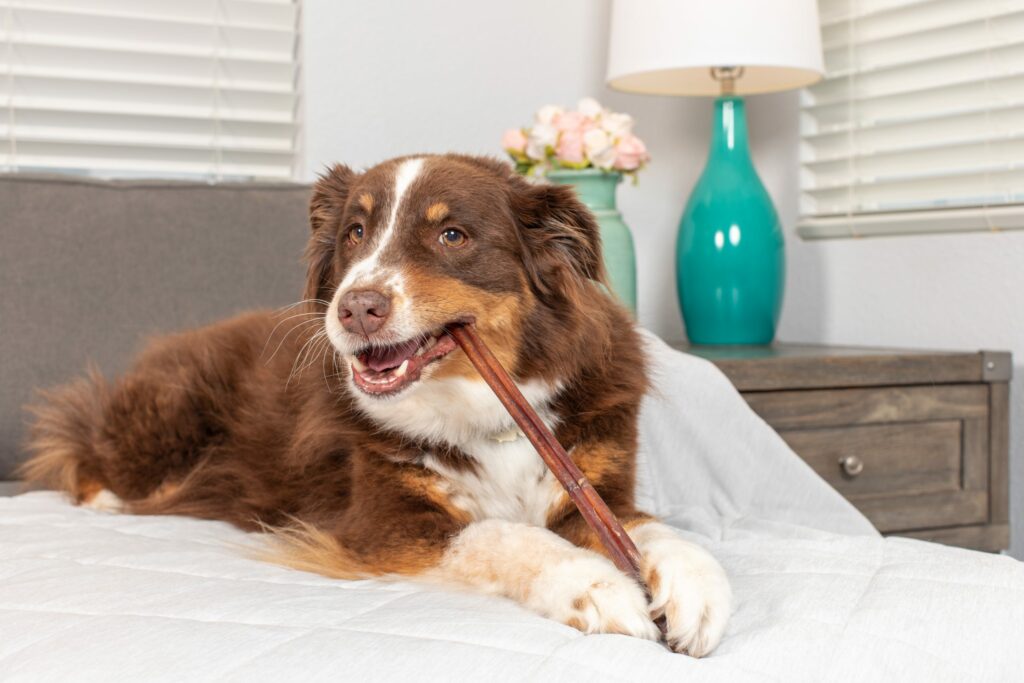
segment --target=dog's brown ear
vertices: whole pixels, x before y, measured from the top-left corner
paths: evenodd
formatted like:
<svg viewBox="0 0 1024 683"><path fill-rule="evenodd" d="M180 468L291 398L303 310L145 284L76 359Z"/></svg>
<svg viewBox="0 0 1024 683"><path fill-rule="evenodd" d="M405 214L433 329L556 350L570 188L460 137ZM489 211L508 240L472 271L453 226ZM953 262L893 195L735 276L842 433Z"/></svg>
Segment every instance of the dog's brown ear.
<svg viewBox="0 0 1024 683"><path fill-rule="evenodd" d="M608 284L603 262L599 227L594 216L578 198L573 187L558 185L533 185L520 181L513 184L518 186L512 205L519 225L526 252L526 265L532 287L542 296L569 292L576 285L592 280L602 284Z"/></svg>
<svg viewBox="0 0 1024 683"><path fill-rule="evenodd" d="M307 281L303 297L308 300L315 299L326 301L329 296L338 228L355 174L349 167L339 164L335 164L320 175L314 185L309 207L311 233L305 255L307 266Z"/></svg>

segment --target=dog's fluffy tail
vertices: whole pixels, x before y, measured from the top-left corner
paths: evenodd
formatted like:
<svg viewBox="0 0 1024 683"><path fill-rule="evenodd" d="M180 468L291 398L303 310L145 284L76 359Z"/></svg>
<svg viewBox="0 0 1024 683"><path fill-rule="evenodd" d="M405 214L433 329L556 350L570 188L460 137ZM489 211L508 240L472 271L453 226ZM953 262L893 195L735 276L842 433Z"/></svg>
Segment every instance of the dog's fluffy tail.
<svg viewBox="0 0 1024 683"><path fill-rule="evenodd" d="M26 408L34 417L26 446L32 457L18 468L16 474L28 484L66 491L77 503L88 499L104 487L96 446L97 432L102 424L104 407L108 404L110 391L106 381L95 367L90 367L86 376L56 389L40 392L39 400Z"/></svg>
<svg viewBox="0 0 1024 683"><path fill-rule="evenodd" d="M303 571L311 572L332 578L345 579L361 579L380 575L349 550L333 535L307 522L294 519L289 526L261 526L266 535L266 542L256 553L257 559Z"/></svg>

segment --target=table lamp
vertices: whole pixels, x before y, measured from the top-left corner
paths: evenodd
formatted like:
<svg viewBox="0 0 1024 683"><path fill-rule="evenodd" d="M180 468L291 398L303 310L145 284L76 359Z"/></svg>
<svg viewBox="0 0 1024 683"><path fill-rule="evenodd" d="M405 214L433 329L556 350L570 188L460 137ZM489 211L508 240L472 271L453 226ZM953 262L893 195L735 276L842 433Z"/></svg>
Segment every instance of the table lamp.
<svg viewBox="0 0 1024 683"><path fill-rule="evenodd" d="M783 233L774 206L753 165L749 154L743 96L803 87L820 80L824 70L816 0L614 0L612 13L607 80L612 89L643 94L715 96L712 138L707 163L684 209L676 247L678 295L688 336L692 344L768 344L773 340L783 298L785 273Z"/></svg>

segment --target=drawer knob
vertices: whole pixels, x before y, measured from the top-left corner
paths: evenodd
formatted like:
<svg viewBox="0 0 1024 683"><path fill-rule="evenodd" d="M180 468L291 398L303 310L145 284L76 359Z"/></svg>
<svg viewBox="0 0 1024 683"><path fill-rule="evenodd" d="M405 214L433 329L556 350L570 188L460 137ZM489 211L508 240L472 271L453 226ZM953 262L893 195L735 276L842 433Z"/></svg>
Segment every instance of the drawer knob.
<svg viewBox="0 0 1024 683"><path fill-rule="evenodd" d="M838 461L844 473L851 478L860 475L864 469L864 463L859 457L850 455L842 458Z"/></svg>

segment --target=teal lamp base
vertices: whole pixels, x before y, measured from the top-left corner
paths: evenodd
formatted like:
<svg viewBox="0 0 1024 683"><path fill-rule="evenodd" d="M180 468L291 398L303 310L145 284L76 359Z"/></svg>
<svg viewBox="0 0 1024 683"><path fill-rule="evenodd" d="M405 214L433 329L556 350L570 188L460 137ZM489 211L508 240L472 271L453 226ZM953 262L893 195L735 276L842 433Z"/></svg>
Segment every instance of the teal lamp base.
<svg viewBox="0 0 1024 683"><path fill-rule="evenodd" d="M716 100L712 141L707 164L690 197L681 220L677 246L677 289L688 338L695 345L760 345L772 343L783 300L785 272L784 238L775 208L753 165L749 154L743 99L724 95Z"/></svg>

